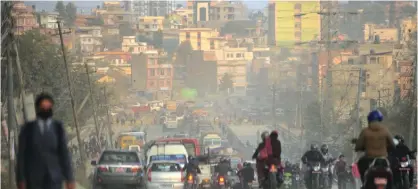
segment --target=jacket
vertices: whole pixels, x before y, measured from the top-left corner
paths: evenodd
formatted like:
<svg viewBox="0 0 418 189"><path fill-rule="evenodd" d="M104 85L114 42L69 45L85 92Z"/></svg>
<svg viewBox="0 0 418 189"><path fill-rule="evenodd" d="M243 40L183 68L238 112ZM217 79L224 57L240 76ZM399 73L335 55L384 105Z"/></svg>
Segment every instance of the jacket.
<svg viewBox="0 0 418 189"><path fill-rule="evenodd" d="M251 182L254 181L255 176L254 169L251 167L244 167L243 169L239 170L237 174L240 176L242 176L243 180L243 181L247 182Z"/></svg>
<svg viewBox="0 0 418 189"><path fill-rule="evenodd" d="M281 143L278 139L278 134L274 133L273 132L270 136L272 149L272 158L278 159L280 162L281 158Z"/></svg>
<svg viewBox="0 0 418 189"><path fill-rule="evenodd" d="M401 143L397 145L395 149L391 152L391 156L395 157L399 159L401 159L401 158L409 156L410 159L414 159L415 158L412 154L412 151L403 143Z"/></svg>
<svg viewBox="0 0 418 189"><path fill-rule="evenodd" d="M256 159L260 151L264 148L265 144L264 141L260 143L256 149L253 155L252 154L252 159Z"/></svg>
<svg viewBox="0 0 418 189"><path fill-rule="evenodd" d="M302 156L301 161L305 164L309 163L316 162L324 163L325 161L325 160L321 152L317 150L310 150L308 151Z"/></svg>
<svg viewBox="0 0 418 189"><path fill-rule="evenodd" d="M361 151L365 151L365 155L368 157L372 158L381 157L387 157L388 155L388 149L389 151L395 148L394 141L393 143L393 138L387 128L376 122L371 122L368 127L363 129L356 143L355 150L356 152Z"/></svg>

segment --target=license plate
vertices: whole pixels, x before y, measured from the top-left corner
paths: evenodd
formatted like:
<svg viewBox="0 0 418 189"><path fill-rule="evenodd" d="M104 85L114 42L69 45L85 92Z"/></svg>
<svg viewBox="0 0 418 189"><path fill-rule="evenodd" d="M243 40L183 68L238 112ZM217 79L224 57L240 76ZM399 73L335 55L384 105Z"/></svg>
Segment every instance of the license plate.
<svg viewBox="0 0 418 189"><path fill-rule="evenodd" d="M203 187L210 187L210 184L204 184Z"/></svg>
<svg viewBox="0 0 418 189"><path fill-rule="evenodd" d="M386 185L387 183L387 179L385 178L375 178L374 181L375 184L378 185Z"/></svg>
<svg viewBox="0 0 418 189"><path fill-rule="evenodd" d="M171 188L174 186L171 184L161 184L161 187L167 188Z"/></svg>
<svg viewBox="0 0 418 189"><path fill-rule="evenodd" d="M124 168L118 168L117 167L116 172L121 173L125 171Z"/></svg>
<svg viewBox="0 0 418 189"><path fill-rule="evenodd" d="M403 171L404 170L409 170L409 168L400 168L398 169Z"/></svg>
<svg viewBox="0 0 418 189"><path fill-rule="evenodd" d="M322 172L320 171L313 171L312 173L318 174Z"/></svg>

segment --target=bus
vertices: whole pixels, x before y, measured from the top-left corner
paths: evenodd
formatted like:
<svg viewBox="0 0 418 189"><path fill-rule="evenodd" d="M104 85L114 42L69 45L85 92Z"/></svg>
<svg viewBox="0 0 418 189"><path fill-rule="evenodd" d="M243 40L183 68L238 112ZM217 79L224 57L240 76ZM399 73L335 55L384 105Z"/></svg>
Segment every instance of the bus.
<svg viewBox="0 0 418 189"><path fill-rule="evenodd" d="M117 142L118 147L122 149L129 149L129 146L133 145L137 145L142 148L146 141L146 133L144 132L123 132L125 133L121 133L118 137Z"/></svg>

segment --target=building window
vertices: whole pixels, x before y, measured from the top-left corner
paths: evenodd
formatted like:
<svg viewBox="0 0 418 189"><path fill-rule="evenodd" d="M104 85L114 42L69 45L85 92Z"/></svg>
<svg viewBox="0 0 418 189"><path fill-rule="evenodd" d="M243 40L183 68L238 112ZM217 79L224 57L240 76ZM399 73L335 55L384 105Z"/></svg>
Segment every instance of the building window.
<svg viewBox="0 0 418 189"><path fill-rule="evenodd" d="M165 71L162 67L160 70L160 76L164 76L165 75Z"/></svg>
<svg viewBox="0 0 418 189"><path fill-rule="evenodd" d="M370 64L376 64L377 62L377 61L376 57L370 57Z"/></svg>
<svg viewBox="0 0 418 189"><path fill-rule="evenodd" d="M155 76L155 69L150 69L150 74L149 72L150 76Z"/></svg>
<svg viewBox="0 0 418 189"><path fill-rule="evenodd" d="M236 58L241 58L242 54L241 53L237 53L236 56Z"/></svg>
<svg viewBox="0 0 418 189"><path fill-rule="evenodd" d="M215 44L213 40L211 40L210 43L210 49L213 50L215 49Z"/></svg>
<svg viewBox="0 0 418 189"><path fill-rule="evenodd" d="M198 32L197 34L197 38L200 39L201 37L201 32Z"/></svg>
<svg viewBox="0 0 418 189"><path fill-rule="evenodd" d="M295 27L296 29L300 29L301 27L301 23L299 22L295 22Z"/></svg>
<svg viewBox="0 0 418 189"><path fill-rule="evenodd" d="M200 47L201 46L201 42L197 42L197 46Z"/></svg>
<svg viewBox="0 0 418 189"><path fill-rule="evenodd" d="M297 3L294 5L294 9L299 10L301 10L301 4L300 3Z"/></svg>
<svg viewBox="0 0 418 189"><path fill-rule="evenodd" d="M162 81L159 81L159 85L160 87L164 87L164 80L160 80Z"/></svg>
<svg viewBox="0 0 418 189"><path fill-rule="evenodd" d="M296 31L295 34L296 39L297 38L301 38L301 32L300 31Z"/></svg>
<svg viewBox="0 0 418 189"><path fill-rule="evenodd" d="M145 29L149 29L149 25L147 23L145 26Z"/></svg>
<svg viewBox="0 0 418 189"><path fill-rule="evenodd" d="M171 86L171 81L169 80L166 81L166 86L169 87Z"/></svg>
<svg viewBox="0 0 418 189"><path fill-rule="evenodd" d="M119 21L120 20L123 20L123 16L118 16Z"/></svg>
<svg viewBox="0 0 418 189"><path fill-rule="evenodd" d="M154 81L149 81L149 85L150 87L154 87L155 84Z"/></svg>
<svg viewBox="0 0 418 189"><path fill-rule="evenodd" d="M172 72L171 68L167 68L167 76L171 76L171 70Z"/></svg>
<svg viewBox="0 0 418 189"><path fill-rule="evenodd" d="M190 39L190 32L186 32L186 39Z"/></svg>
<svg viewBox="0 0 418 189"><path fill-rule="evenodd" d="M354 62L353 58L348 58L348 64L354 64Z"/></svg>

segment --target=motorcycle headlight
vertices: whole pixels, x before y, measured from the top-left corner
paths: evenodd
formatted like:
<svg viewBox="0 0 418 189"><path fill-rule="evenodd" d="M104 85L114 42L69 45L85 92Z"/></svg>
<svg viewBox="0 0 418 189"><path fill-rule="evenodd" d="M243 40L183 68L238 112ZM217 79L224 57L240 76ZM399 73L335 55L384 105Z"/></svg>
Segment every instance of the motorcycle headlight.
<svg viewBox="0 0 418 189"><path fill-rule="evenodd" d="M328 167L320 169L323 171L321 172L328 172L329 168Z"/></svg>
<svg viewBox="0 0 418 189"><path fill-rule="evenodd" d="M314 166L313 169L315 171L319 171L320 170L320 166Z"/></svg>
<svg viewBox="0 0 418 189"><path fill-rule="evenodd" d="M407 167L409 163L407 162L401 162L400 164L402 168Z"/></svg>

